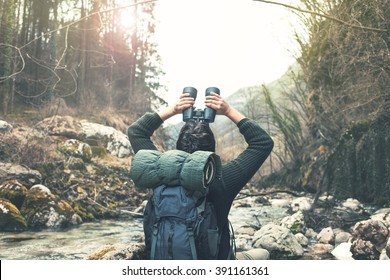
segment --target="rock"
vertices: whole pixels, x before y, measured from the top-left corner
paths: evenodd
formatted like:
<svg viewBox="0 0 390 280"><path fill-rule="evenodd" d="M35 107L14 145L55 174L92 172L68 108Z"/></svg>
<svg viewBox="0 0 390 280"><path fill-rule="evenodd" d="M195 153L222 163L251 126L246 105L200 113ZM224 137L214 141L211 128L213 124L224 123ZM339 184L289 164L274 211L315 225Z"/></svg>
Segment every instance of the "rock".
<svg viewBox="0 0 390 280"><path fill-rule="evenodd" d="M84 132L82 131L82 127L79 121L70 116L62 116L56 115L52 117L47 118L40 122L36 124L35 128L39 131L43 131L52 136L61 136L65 137L69 139L76 139L81 140L85 138Z"/></svg>
<svg viewBox="0 0 390 280"><path fill-rule="evenodd" d="M382 250L386 245L387 240L389 236L389 230L383 222L375 220L366 220L368 221L358 222L355 226L352 233L352 240L351 251L354 259L367 260L378 260Z"/></svg>
<svg viewBox="0 0 390 280"><path fill-rule="evenodd" d="M275 207L279 207L286 208L290 206L290 201L286 199L270 199L269 201L272 206Z"/></svg>
<svg viewBox="0 0 390 280"><path fill-rule="evenodd" d="M1 120L0 121L0 133L7 133L12 131L13 127L12 125L5 121Z"/></svg>
<svg viewBox="0 0 390 280"><path fill-rule="evenodd" d="M266 249L270 254L270 259L297 259L303 255L303 249L295 237L290 230L284 227L272 223L264 226L258 231L254 234L253 239L253 247Z"/></svg>
<svg viewBox="0 0 390 280"><path fill-rule="evenodd" d="M31 193L32 192L36 190L40 192L44 193L48 195L51 195L52 194L50 190L50 189L45 186L41 184L37 184L33 186L30 189Z"/></svg>
<svg viewBox="0 0 390 280"><path fill-rule="evenodd" d="M389 259L390 257L390 238L389 238L386 245L385 250L386 250L386 254L388 257Z"/></svg>
<svg viewBox="0 0 390 280"><path fill-rule="evenodd" d="M108 152L112 155L121 158L127 157L132 155L132 150L127 136L123 133L111 127L106 126L99 124L87 122L81 122L82 130L85 134L85 142L92 141L97 141L105 146Z"/></svg>
<svg viewBox="0 0 390 280"><path fill-rule="evenodd" d="M317 234L317 238L320 243L327 244L334 243L335 234L334 233L332 229L333 228L328 227L323 229L322 229L318 235Z"/></svg>
<svg viewBox="0 0 390 280"><path fill-rule="evenodd" d="M236 250L239 251L246 251L252 249L252 240L251 236L245 235L238 235L235 240Z"/></svg>
<svg viewBox="0 0 390 280"><path fill-rule="evenodd" d="M330 253L334 248L331 244L317 243L313 245L311 249L312 253L312 254L319 255L325 255L330 254Z"/></svg>
<svg viewBox="0 0 390 280"><path fill-rule="evenodd" d="M280 225L285 227L287 228L294 234L301 232L301 233L305 231L304 215L303 214L301 211L299 211L290 216L285 217L281 220Z"/></svg>
<svg viewBox="0 0 390 280"><path fill-rule="evenodd" d="M311 228L308 228L305 233L305 236L310 239L314 238L319 234Z"/></svg>
<svg viewBox="0 0 390 280"><path fill-rule="evenodd" d="M104 146L111 155L122 158L132 155L132 150L127 136L123 133L115 129L115 128L99 124L85 121L79 121L69 116L55 116L53 117L44 119L35 126L36 130L45 132L51 136L61 136L69 139L73 139L85 142L89 144L90 142L98 146L100 145Z"/></svg>
<svg viewBox="0 0 390 280"><path fill-rule="evenodd" d="M82 222L80 217L76 214L70 205L66 201L62 200L56 195L52 194L49 189L42 185L35 185L28 191L24 202L21 209L22 215L26 218L28 226L35 229L50 228L65 228L69 226L79 224Z"/></svg>
<svg viewBox="0 0 390 280"><path fill-rule="evenodd" d="M144 244L139 243L135 244L129 244L131 245L124 244L108 245L100 249L92 254L85 259L90 260L144 260L148 259L146 255L146 252Z"/></svg>
<svg viewBox="0 0 390 280"><path fill-rule="evenodd" d="M253 236L256 231L256 229L254 227L250 226L242 226L240 227L235 230L236 234L243 235L248 235Z"/></svg>
<svg viewBox="0 0 390 280"><path fill-rule="evenodd" d="M16 180L11 180L3 182L0 186L0 198L3 198L8 200L13 204L19 209L20 209L22 205L27 192L27 188Z"/></svg>
<svg viewBox="0 0 390 280"><path fill-rule="evenodd" d="M270 256L269 252L267 250L263 249L252 249L250 250L239 252L236 253L236 259L239 260L268 260Z"/></svg>
<svg viewBox="0 0 390 280"><path fill-rule="evenodd" d="M308 246L309 242L309 239L302 233L298 233L296 234L295 235L295 236L299 244L305 247Z"/></svg>
<svg viewBox="0 0 390 280"><path fill-rule="evenodd" d="M28 187L41 182L42 180L42 176L38 171L34 170L31 169L25 166L13 164L11 163L1 163L0 161L0 183L4 182L4 181L12 179L12 180L16 180L27 187L28 189Z"/></svg>
<svg viewBox="0 0 390 280"><path fill-rule="evenodd" d="M331 251L331 253L336 259L341 260L353 260L351 250L350 252L351 244L350 242L342 242Z"/></svg>
<svg viewBox="0 0 390 280"><path fill-rule="evenodd" d="M390 228L390 208L382 208L374 213L370 218L373 220L381 221L382 222L389 228Z"/></svg>
<svg viewBox="0 0 390 280"><path fill-rule="evenodd" d="M67 140L63 143L59 145L59 150L65 154L69 156L80 158L87 162L91 161L92 155L92 151L90 145L87 144L75 139L70 139L68 140Z"/></svg>
<svg viewBox="0 0 390 280"><path fill-rule="evenodd" d="M313 201L312 200L311 198L305 197L300 197L293 200L290 205L291 209L293 212L302 211L306 211L310 209Z"/></svg>
<svg viewBox="0 0 390 280"><path fill-rule="evenodd" d="M356 199L348 198L343 203L342 201L341 206L347 210L350 210L354 212L361 213L365 210L364 209L361 203Z"/></svg>
<svg viewBox="0 0 390 280"><path fill-rule="evenodd" d="M342 243L348 242L351 239L352 235L350 233L342 231L342 232L337 233L335 236L335 244L336 246Z"/></svg>
<svg viewBox="0 0 390 280"><path fill-rule="evenodd" d="M10 201L6 199L0 198L0 231L7 231L12 232L19 231L23 231L27 229L27 225L26 221L17 208Z"/></svg>

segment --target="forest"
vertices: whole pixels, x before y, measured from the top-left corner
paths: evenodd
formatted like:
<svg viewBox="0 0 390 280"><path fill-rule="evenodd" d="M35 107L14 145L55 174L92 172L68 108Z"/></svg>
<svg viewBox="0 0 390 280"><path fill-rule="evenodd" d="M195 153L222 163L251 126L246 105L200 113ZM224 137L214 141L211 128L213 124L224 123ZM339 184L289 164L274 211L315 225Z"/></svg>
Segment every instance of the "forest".
<svg viewBox="0 0 390 280"><path fill-rule="evenodd" d="M146 198L146 194L138 191L130 181L128 171L132 154L126 134L127 127L140 116L167 104L163 97L166 86L161 82L164 73L155 33L158 23L155 17L156 3L160 0L12 0L0 0L0 209L8 209L8 218L0 218L0 232L67 227L101 219L115 219L124 215L139 217L136 209ZM270 157L247 187L261 196L266 191L314 197L310 210L324 202L320 196L332 197L339 201L355 199L367 205L389 209L390 199L390 0L301 0L294 6L281 1L252 0L288 10L298 17L305 30L295 33L295 39L300 48L300 53L295 62L281 78L271 83L243 88L228 98L232 105L240 104L239 110L265 128L274 140L275 145ZM232 126L220 122L217 137L218 153L226 160L237 155L245 145L243 139L233 133ZM325 215L329 226L350 228L356 221L355 216L342 219L344 211L335 218L322 212L316 216L310 211L306 223L319 231L326 227L323 222ZM172 126L159 129L152 139L161 150L170 148L177 128ZM355 258L379 259L380 251L375 251ZM271 258L301 258L303 253L280 257L271 254ZM338 210L335 201L325 206L333 212ZM131 24L123 24L123 17L131 13ZM54 210L64 216L52 220ZM389 215L387 211L383 219L387 224ZM390 242L386 247L390 258ZM366 218L364 210L359 219Z"/></svg>
<svg viewBox="0 0 390 280"><path fill-rule="evenodd" d="M153 39L155 24L153 13L155 1L144 1L139 5L134 1L93 1L86 0L48 1L4 1L0 1L0 50L1 114L7 115L21 112L25 110L41 108L50 104L57 104L62 101L69 108L86 110L92 112L99 108L130 109L136 113L143 113L151 107L151 103L158 99L155 93L160 87L158 78L162 71L159 66L159 59ZM120 24L123 11L133 14L135 23L129 28Z"/></svg>

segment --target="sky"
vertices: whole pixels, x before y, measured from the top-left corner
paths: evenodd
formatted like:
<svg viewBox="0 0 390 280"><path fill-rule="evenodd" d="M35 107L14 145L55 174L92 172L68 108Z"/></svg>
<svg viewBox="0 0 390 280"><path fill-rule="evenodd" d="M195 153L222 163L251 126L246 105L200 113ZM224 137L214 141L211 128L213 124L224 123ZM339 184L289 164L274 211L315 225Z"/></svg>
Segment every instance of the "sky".
<svg viewBox="0 0 390 280"><path fill-rule="evenodd" d="M249 0L158 0L156 6L156 18L158 22L156 30L158 49L162 59L162 67L166 74L162 82L169 90L163 97L170 103L174 102L185 86L192 86L198 89L198 103L207 87L212 86L220 88L222 96L229 96L241 88L270 82L280 77L294 61L298 48L293 36L293 32L299 20L291 11L283 7ZM282 3L294 3L298 0L278 0Z"/></svg>

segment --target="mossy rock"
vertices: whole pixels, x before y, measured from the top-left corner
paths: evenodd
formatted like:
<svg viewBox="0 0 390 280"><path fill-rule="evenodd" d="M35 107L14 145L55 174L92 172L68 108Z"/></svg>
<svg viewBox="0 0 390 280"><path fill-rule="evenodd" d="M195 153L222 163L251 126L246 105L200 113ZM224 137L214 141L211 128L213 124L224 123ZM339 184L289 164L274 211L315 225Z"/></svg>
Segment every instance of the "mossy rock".
<svg viewBox="0 0 390 280"><path fill-rule="evenodd" d="M16 180L10 180L3 182L0 186L0 198L3 198L8 200L13 204L19 209L20 209L22 205L28 190L27 187L22 184Z"/></svg>
<svg viewBox="0 0 390 280"><path fill-rule="evenodd" d="M107 157L107 151L105 147L99 146L91 146L92 156L93 157L103 158L103 159Z"/></svg>
<svg viewBox="0 0 390 280"><path fill-rule="evenodd" d="M9 200L0 198L0 231L12 232L16 232L23 231L27 229L27 224L25 219L21 214L17 207L10 202Z"/></svg>
<svg viewBox="0 0 390 280"><path fill-rule="evenodd" d="M61 199L56 195L52 194L47 188L41 185L36 185L29 190L21 209L22 215L26 218L28 226L35 229L48 228L65 228L72 225L80 224L82 221L81 217L75 213L72 207L66 201Z"/></svg>
<svg viewBox="0 0 390 280"><path fill-rule="evenodd" d="M77 157L82 159L87 162L91 161L92 155L92 151L90 145L86 143L80 142L79 140L73 139L69 139L63 143L58 146L59 151L69 156Z"/></svg>
<svg viewBox="0 0 390 280"><path fill-rule="evenodd" d="M147 260L147 255L145 245L140 243L133 244L123 244L107 245L101 248L86 258L88 260Z"/></svg>

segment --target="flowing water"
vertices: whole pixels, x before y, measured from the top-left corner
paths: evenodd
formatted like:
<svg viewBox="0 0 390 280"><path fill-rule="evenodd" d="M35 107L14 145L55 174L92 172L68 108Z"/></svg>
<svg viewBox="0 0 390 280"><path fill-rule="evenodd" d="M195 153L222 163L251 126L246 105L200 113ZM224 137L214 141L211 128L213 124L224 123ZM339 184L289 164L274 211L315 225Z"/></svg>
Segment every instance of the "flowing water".
<svg viewBox="0 0 390 280"><path fill-rule="evenodd" d="M73 228L60 231L56 230L28 231L20 233L5 233L0 232L0 259L15 260L72 260L83 259L100 248L108 244L118 244L139 242L143 236L142 225L142 219L136 219L105 220L92 223L85 223ZM274 208L267 206L258 206L247 208L233 208L229 218L235 229L244 225L257 225L279 220L286 215L286 208Z"/></svg>

